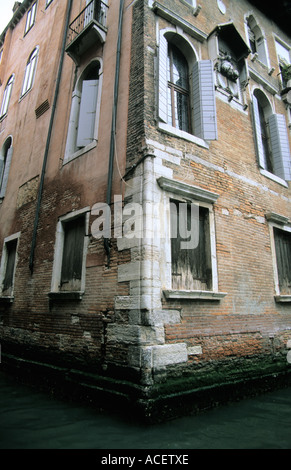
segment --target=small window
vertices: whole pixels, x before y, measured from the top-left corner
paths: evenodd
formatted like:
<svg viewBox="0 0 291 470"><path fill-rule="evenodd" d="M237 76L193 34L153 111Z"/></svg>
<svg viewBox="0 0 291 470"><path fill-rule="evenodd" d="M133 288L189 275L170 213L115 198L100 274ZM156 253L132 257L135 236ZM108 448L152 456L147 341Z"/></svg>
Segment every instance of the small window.
<svg viewBox="0 0 291 470"><path fill-rule="evenodd" d="M186 60L179 50L174 45L169 45L168 50L168 124L179 129L187 132L191 132L190 117L189 88L188 65Z"/></svg>
<svg viewBox="0 0 291 470"><path fill-rule="evenodd" d="M13 150L12 145L12 139L10 136L5 142L0 152L0 198L3 198L5 195L8 179L11 162Z"/></svg>
<svg viewBox="0 0 291 470"><path fill-rule="evenodd" d="M78 293L78 300L85 287L85 278L86 252L88 240L87 232L88 228L89 208L65 216L61 217L58 223L56 237L55 253L53 273L51 291L51 295L58 296L62 294L67 298L69 293Z"/></svg>
<svg viewBox="0 0 291 470"><path fill-rule="evenodd" d="M98 133L98 122L100 110L100 92L101 88L100 83L100 65L99 61L93 61L84 71L78 81L72 97L70 116L65 155L65 161L69 160L77 154L82 153L83 149L88 149L90 145L96 145Z"/></svg>
<svg viewBox="0 0 291 470"><path fill-rule="evenodd" d="M253 119L254 132L259 166L264 171L266 176L275 175L279 180L291 181L291 165L290 148L287 128L285 116L280 114L274 114L269 101L264 93L260 90L255 90L252 103Z"/></svg>
<svg viewBox="0 0 291 470"><path fill-rule="evenodd" d="M32 28L35 22L37 3L36 1L28 11L27 14L25 30L25 34Z"/></svg>
<svg viewBox="0 0 291 470"><path fill-rule="evenodd" d="M13 295L14 283L14 279L16 263L17 250L19 234L11 236L5 239L3 248L1 264L1 269L0 273L1 277L1 282L0 289L1 297L10 297Z"/></svg>
<svg viewBox="0 0 291 470"><path fill-rule="evenodd" d="M291 59L291 47L276 40L277 41L275 41L280 73L282 85L284 89L287 85L287 79L284 73L284 69L289 65L290 65Z"/></svg>
<svg viewBox="0 0 291 470"><path fill-rule="evenodd" d="M172 289L185 290L189 290L208 291L212 289L212 279L211 256L210 242L209 221L209 213L208 209L201 206L197 207L198 211L192 211L191 206L185 203L180 203L175 201L171 201L171 252L172 260L171 264L172 268ZM182 242L185 242L185 237L180 235L193 233L194 231L195 237L189 247L183 248ZM184 227L184 234L179 229Z"/></svg>
<svg viewBox="0 0 291 470"><path fill-rule="evenodd" d="M46 0L46 8L51 4L53 0Z"/></svg>
<svg viewBox="0 0 291 470"><path fill-rule="evenodd" d="M11 75L6 85L4 92L1 108L0 115L0 119L6 115L8 110L9 103L12 91L15 75Z"/></svg>
<svg viewBox="0 0 291 470"><path fill-rule="evenodd" d="M159 75L158 106L159 128L169 133L201 144L205 144L204 140L217 140L217 125L213 62L209 60L197 61L196 53L190 44L183 36L171 31L160 30L159 57Z"/></svg>
<svg viewBox="0 0 291 470"><path fill-rule="evenodd" d="M267 66L269 61L268 58L267 45L266 40L263 34L261 29L258 24L253 15L250 15L247 19L247 29L250 48L253 55L256 54L258 60L262 63Z"/></svg>
<svg viewBox="0 0 291 470"><path fill-rule="evenodd" d="M73 290L79 291L81 288L82 271L83 259L84 239L85 235L85 216L82 216L67 222L63 224L64 236L64 240L61 275L60 286L61 290Z"/></svg>
<svg viewBox="0 0 291 470"><path fill-rule="evenodd" d="M23 84L21 94L21 96L23 96L32 88L34 80L35 75L38 56L39 49L37 46L31 54L29 58L26 66Z"/></svg>
<svg viewBox="0 0 291 470"><path fill-rule="evenodd" d="M0 65L2 61L3 52L3 49L1 49L0 52Z"/></svg>
<svg viewBox="0 0 291 470"><path fill-rule="evenodd" d="M278 279L280 295L291 295L291 232L288 232L275 227L274 228L274 239L275 243L276 259Z"/></svg>

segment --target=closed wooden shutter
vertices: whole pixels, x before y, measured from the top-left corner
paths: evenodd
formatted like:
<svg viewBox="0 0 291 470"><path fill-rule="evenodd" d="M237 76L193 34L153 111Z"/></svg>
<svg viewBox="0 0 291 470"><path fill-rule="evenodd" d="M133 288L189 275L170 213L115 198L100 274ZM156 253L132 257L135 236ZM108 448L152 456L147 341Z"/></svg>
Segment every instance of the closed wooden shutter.
<svg viewBox="0 0 291 470"><path fill-rule="evenodd" d="M64 242L61 277L61 286L66 285L65 288L71 289L73 287L80 286L80 282L74 283L74 281L81 281L82 275L83 255L85 231L85 217L79 217L64 224Z"/></svg>
<svg viewBox="0 0 291 470"><path fill-rule="evenodd" d="M280 292L282 294L291 294L291 233L278 229L274 228L274 232L276 252L277 266L279 282Z"/></svg>
<svg viewBox="0 0 291 470"><path fill-rule="evenodd" d="M290 149L288 136L286 123L284 115L278 114L272 114L269 119L269 124L270 140L272 152L273 161L274 173L281 178L287 181L291 181L291 166Z"/></svg>
<svg viewBox="0 0 291 470"><path fill-rule="evenodd" d="M97 102L98 90L98 79L93 80L84 80L82 86L82 91L80 107L78 126L77 141L77 147L84 147L92 142L94 138L94 134L96 115Z"/></svg>
<svg viewBox="0 0 291 470"><path fill-rule="evenodd" d="M171 201L171 251L172 273L172 289L199 290L207 290L211 288L211 283L212 275L209 261L210 257L208 210L201 207L199 209L199 240L196 248L190 249L181 249L181 243L186 241L181 236L179 228L180 223L179 218L185 216L185 212L179 211L179 202ZM187 218L188 231L190 229L191 219L191 209L188 205Z"/></svg>
<svg viewBox="0 0 291 470"><path fill-rule="evenodd" d="M206 140L217 140L218 136L217 125L215 91L213 67L213 64L211 60L196 61L193 67L193 101L194 131L194 135Z"/></svg>

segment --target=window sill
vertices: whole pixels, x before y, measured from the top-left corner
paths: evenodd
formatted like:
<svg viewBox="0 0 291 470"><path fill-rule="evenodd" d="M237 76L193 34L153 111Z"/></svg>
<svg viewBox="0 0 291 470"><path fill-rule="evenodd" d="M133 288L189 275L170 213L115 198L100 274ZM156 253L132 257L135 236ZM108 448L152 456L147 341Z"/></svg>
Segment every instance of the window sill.
<svg viewBox="0 0 291 470"><path fill-rule="evenodd" d="M50 292L48 295L50 300L61 301L70 301L68 300L78 301L82 300L82 297L84 293L83 291L61 291L57 292Z"/></svg>
<svg viewBox="0 0 291 470"><path fill-rule="evenodd" d="M286 303L291 302L291 294L289 295L276 295L275 298L276 302L279 303Z"/></svg>
<svg viewBox="0 0 291 470"><path fill-rule="evenodd" d="M199 146L204 148L209 149L209 145L202 139L184 131L177 129L176 128L164 123L160 122L159 125L159 130L170 135L177 137L182 138Z"/></svg>
<svg viewBox="0 0 291 470"><path fill-rule="evenodd" d="M63 162L63 166L75 159L88 152L97 146L97 142L95 139L93 142L89 144L85 147L70 155L66 157L65 158Z"/></svg>
<svg viewBox="0 0 291 470"><path fill-rule="evenodd" d="M287 188L288 188L288 183L287 185L286 181L272 173L266 170L262 169L260 169L260 173L264 176L270 179Z"/></svg>
<svg viewBox="0 0 291 470"><path fill-rule="evenodd" d="M199 291L179 290L164 290L163 292L167 300L175 299L184 300L207 300L216 301L220 300L225 297L227 293L208 291Z"/></svg>

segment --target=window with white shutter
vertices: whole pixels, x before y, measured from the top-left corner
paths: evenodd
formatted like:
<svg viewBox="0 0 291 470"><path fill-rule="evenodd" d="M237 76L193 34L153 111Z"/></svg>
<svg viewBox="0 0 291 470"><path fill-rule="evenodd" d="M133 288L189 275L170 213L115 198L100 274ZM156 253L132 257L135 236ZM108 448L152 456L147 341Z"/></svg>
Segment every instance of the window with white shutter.
<svg viewBox="0 0 291 470"><path fill-rule="evenodd" d="M287 181L291 181L291 163L290 148L286 123L285 116L280 114L274 114L268 101L264 94L259 90L255 90L252 101L252 112L254 132L259 167L267 172L274 175L282 180Z"/></svg>
<svg viewBox="0 0 291 470"><path fill-rule="evenodd" d="M214 79L213 62L210 60L197 61L194 52L191 51L185 40L182 36L164 33L164 31L160 31L159 52L159 60L158 113L160 122L164 123L168 126L183 132L183 136L187 135L192 135L204 140L217 140L217 123ZM183 44L187 50L184 56Z"/></svg>
<svg viewBox="0 0 291 470"><path fill-rule="evenodd" d="M102 77L100 77L100 64L99 60L95 60L84 70L77 83L72 98L69 124L64 162L66 162L83 152L88 150L92 145L96 145L98 137L98 123L100 112L101 84Z"/></svg>
<svg viewBox="0 0 291 470"><path fill-rule="evenodd" d="M1 150L0 155L0 198L4 198L8 181L9 174L12 157L13 152L12 141L11 137L9 137L5 142Z"/></svg>

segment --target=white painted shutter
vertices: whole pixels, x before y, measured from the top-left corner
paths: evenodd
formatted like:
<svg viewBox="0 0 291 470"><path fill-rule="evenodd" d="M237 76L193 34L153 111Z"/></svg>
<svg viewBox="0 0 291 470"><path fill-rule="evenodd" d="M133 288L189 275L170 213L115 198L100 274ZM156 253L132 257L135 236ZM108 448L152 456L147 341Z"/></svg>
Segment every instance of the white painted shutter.
<svg viewBox="0 0 291 470"><path fill-rule="evenodd" d="M0 198L3 198L5 195L7 185L8 181L9 174L11 163L13 151L13 147L10 147L7 152L7 154L5 164L3 177L1 186L0 191Z"/></svg>
<svg viewBox="0 0 291 470"><path fill-rule="evenodd" d="M253 123L255 138L256 147L258 162L260 168L265 169L266 165L265 164L264 149L263 151L262 137L259 111L257 98L253 95L252 107L252 111Z"/></svg>
<svg viewBox="0 0 291 470"><path fill-rule="evenodd" d="M213 65L212 60L201 60L203 61L198 61L194 64L192 77L193 83L193 107L194 135L206 140L218 140L216 108L215 91Z"/></svg>
<svg viewBox="0 0 291 470"><path fill-rule="evenodd" d="M166 123L168 122L168 85L167 70L168 48L168 43L164 35L160 32L159 53L159 88L158 92L159 94L158 98L159 106L159 116L160 120Z"/></svg>
<svg viewBox="0 0 291 470"><path fill-rule="evenodd" d="M98 80L84 80L82 86L82 93L80 107L78 127L77 140L77 147L83 147L91 143L94 137L94 132L96 113L97 104L98 86Z"/></svg>
<svg viewBox="0 0 291 470"><path fill-rule="evenodd" d="M291 181L291 162L289 141L288 136L286 122L284 115L280 114L272 114L269 119L269 125L270 139L273 159L274 173L281 178L287 181Z"/></svg>
<svg viewBox="0 0 291 470"><path fill-rule="evenodd" d="M258 55L259 60L266 65L268 65L268 62L266 52L266 42L264 38L262 36L256 43Z"/></svg>

